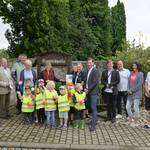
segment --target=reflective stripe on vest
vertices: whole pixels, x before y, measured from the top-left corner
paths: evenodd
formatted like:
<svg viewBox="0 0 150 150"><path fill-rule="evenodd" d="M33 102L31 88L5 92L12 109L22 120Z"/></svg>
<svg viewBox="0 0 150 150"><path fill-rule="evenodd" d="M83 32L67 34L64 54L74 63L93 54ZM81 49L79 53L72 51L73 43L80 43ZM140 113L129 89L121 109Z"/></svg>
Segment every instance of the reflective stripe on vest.
<svg viewBox="0 0 150 150"><path fill-rule="evenodd" d="M54 100L53 97L56 93L54 92L56 91L52 92L51 92L47 90L45 90L45 97L46 103L45 108L54 109L56 109L56 105Z"/></svg>
<svg viewBox="0 0 150 150"><path fill-rule="evenodd" d="M85 92L79 93L77 92L73 95L75 95L76 102L75 107L77 110L81 110L85 109L85 103L81 103L82 101L85 102L86 93Z"/></svg>
<svg viewBox="0 0 150 150"><path fill-rule="evenodd" d="M68 112L70 109L70 107L67 94L63 95L60 95L58 98L58 111L61 112Z"/></svg>
<svg viewBox="0 0 150 150"><path fill-rule="evenodd" d="M36 110L43 108L44 108L44 105L42 101L43 95L44 94L40 93L38 94L37 94L35 99L36 105Z"/></svg>
<svg viewBox="0 0 150 150"><path fill-rule="evenodd" d="M27 97L23 96L22 105L22 112L33 112L34 110L34 102L33 102L31 97ZM30 102L30 107L29 105Z"/></svg>

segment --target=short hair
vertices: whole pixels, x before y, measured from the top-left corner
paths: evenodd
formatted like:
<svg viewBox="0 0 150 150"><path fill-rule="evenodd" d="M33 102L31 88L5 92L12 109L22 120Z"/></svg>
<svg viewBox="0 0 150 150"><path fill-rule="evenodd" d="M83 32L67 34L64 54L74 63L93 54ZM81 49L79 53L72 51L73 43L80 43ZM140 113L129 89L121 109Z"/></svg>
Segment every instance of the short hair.
<svg viewBox="0 0 150 150"><path fill-rule="evenodd" d="M76 85L75 83L75 89L79 89L77 88L82 87L82 84L81 83L77 83Z"/></svg>
<svg viewBox="0 0 150 150"><path fill-rule="evenodd" d="M31 90L30 86L26 86L25 89L25 90L29 90L27 89Z"/></svg>
<svg viewBox="0 0 150 150"><path fill-rule="evenodd" d="M52 65L49 61L45 61L44 66L52 66Z"/></svg>
<svg viewBox="0 0 150 150"><path fill-rule="evenodd" d="M27 57L27 55L22 53L23 54L19 54L19 57L23 56L21 57Z"/></svg>
<svg viewBox="0 0 150 150"><path fill-rule="evenodd" d="M94 59L90 57L87 59L87 61L92 60L93 63L94 61Z"/></svg>
<svg viewBox="0 0 150 150"><path fill-rule="evenodd" d="M111 60L107 60L107 65L109 63L113 63L113 61Z"/></svg>
<svg viewBox="0 0 150 150"><path fill-rule="evenodd" d="M24 62L30 65L32 65L32 61L29 59L28 59Z"/></svg>

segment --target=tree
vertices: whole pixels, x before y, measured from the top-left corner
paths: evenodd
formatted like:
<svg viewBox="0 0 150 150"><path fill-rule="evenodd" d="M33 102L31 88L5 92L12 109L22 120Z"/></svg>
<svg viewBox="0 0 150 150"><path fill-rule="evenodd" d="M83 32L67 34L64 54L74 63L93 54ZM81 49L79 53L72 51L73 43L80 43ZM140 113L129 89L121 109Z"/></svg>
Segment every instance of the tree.
<svg viewBox="0 0 150 150"><path fill-rule="evenodd" d="M69 8L68 1L52 0L51 1L47 0L14 0L10 0L6 1L2 0L0 4L0 16L3 16L3 18L5 22L10 24L11 28L11 30L7 30L6 34L6 38L8 39L10 45L9 49L12 54L17 55L23 51L25 53L30 56L44 52L53 50L58 51L69 51L70 49L70 44L68 34L70 27L68 20L68 14Z"/></svg>
<svg viewBox="0 0 150 150"><path fill-rule="evenodd" d="M112 7L111 11L112 29L112 44L111 48L113 53L115 53L117 49L118 50L121 51L126 49L125 45L126 41L126 18L124 4L118 0L117 5L113 7Z"/></svg>
<svg viewBox="0 0 150 150"><path fill-rule="evenodd" d="M92 49L92 55L93 53L95 58L96 56L98 59L102 59L102 58L107 56L111 54L110 47L111 40L110 23L110 9L108 5L108 0L83 0L84 8L85 11L85 15L87 19L91 29L92 29L92 32L97 39L98 39L98 43L95 49Z"/></svg>
<svg viewBox="0 0 150 150"><path fill-rule="evenodd" d="M70 9L70 20L71 30L70 37L73 49L75 50L73 56L80 60L87 59L87 57L92 56L93 56L93 54L91 50L95 49L97 45L97 39L92 32L92 31L86 19L84 14L82 2L79 0L71 0L69 1Z"/></svg>

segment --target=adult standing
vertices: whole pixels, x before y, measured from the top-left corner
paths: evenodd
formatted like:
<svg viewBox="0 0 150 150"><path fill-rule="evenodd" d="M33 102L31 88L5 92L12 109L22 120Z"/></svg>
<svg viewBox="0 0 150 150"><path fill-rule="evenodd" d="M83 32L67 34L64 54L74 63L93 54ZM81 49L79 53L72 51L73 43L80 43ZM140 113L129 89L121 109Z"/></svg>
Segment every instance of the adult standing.
<svg viewBox="0 0 150 150"><path fill-rule="evenodd" d="M18 86L18 84L20 80L20 74L23 69L25 69L25 61L27 60L27 56L24 54L20 54L18 57L18 58L17 62L13 65L11 72L12 72L11 75L12 73L12 77L16 83Z"/></svg>
<svg viewBox="0 0 150 150"><path fill-rule="evenodd" d="M142 97L142 92L143 86L142 88L143 82L143 73L139 71L140 67L140 65L136 63L135 63L133 64L132 65L132 71L129 78L128 91L128 98L126 107L129 118L129 122L131 126L138 126L137 121L140 115L139 112L139 104ZM134 113L133 115L132 108L132 104L133 106Z"/></svg>
<svg viewBox="0 0 150 150"><path fill-rule="evenodd" d="M41 79L45 80L43 81L45 82L49 80L56 81L57 82L61 81L57 78L56 77L54 71L50 62L47 61L44 66L44 69L40 74L38 78Z"/></svg>
<svg viewBox="0 0 150 150"><path fill-rule="evenodd" d="M0 74L0 110L1 112L0 117L6 119L12 116L9 113L10 97L11 90L13 86L13 82L11 77L11 73L10 70L7 65L7 59L3 58L1 59Z"/></svg>
<svg viewBox="0 0 150 150"><path fill-rule="evenodd" d="M99 92L99 82L100 76L99 72L95 66L94 64L94 60L92 58L88 58L87 62L88 70L85 81L85 90L87 94L87 100L88 108L91 109L92 113L92 118L90 126L90 131L95 131L96 122L97 118L97 103Z"/></svg>
<svg viewBox="0 0 150 150"><path fill-rule="evenodd" d="M78 63L77 66L77 71L75 75L74 80L73 82L75 83L73 84L80 83L83 85L85 80L85 72L83 71L83 67L82 63Z"/></svg>
<svg viewBox="0 0 150 150"><path fill-rule="evenodd" d="M115 121L116 114L116 103L118 91L117 86L119 84L120 80L119 72L117 70L113 69L113 62L112 60L108 60L107 63L107 69L102 72L102 74L101 81L104 86L104 97L107 104L107 114L108 120L110 120L113 124L116 120Z"/></svg>
<svg viewBox="0 0 150 150"><path fill-rule="evenodd" d="M126 107L127 100L128 94L127 89L128 91L128 82L130 74L130 71L129 70L124 68L124 65L122 61L121 60L117 62L117 67L120 77L120 83L118 84L118 88L117 103L117 115L116 117L117 119L122 118L122 99L123 101L123 102L125 110L126 111ZM127 112L126 112L126 116L127 116Z"/></svg>
<svg viewBox="0 0 150 150"><path fill-rule="evenodd" d="M25 69L25 61L27 60L27 56L24 54L20 54L18 57L18 58L17 62L13 65L11 72L12 77L15 82L16 87L16 91L19 85L20 78L20 74L23 69ZM20 114L21 112L21 101L18 97L18 94L17 96L17 103L16 107L18 111L17 114Z"/></svg>
<svg viewBox="0 0 150 150"><path fill-rule="evenodd" d="M30 87L34 87L36 83L36 73L32 68L32 61L28 59L25 61L25 69L22 70L20 74L20 80L22 83L24 88L25 84L26 86L26 81L29 80L31 81Z"/></svg>

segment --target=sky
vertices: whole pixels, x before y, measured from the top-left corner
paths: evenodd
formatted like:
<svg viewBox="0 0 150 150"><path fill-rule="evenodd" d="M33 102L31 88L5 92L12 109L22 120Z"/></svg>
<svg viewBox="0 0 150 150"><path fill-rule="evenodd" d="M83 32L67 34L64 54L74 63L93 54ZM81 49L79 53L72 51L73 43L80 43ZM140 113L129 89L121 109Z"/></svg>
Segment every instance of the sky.
<svg viewBox="0 0 150 150"><path fill-rule="evenodd" d="M133 39L136 39L136 42L139 43L139 37L141 37L140 41L145 44L143 45L146 47L150 46L150 0L119 0L122 1L124 3L126 12L127 30L127 39L131 41L133 41ZM10 27L9 26L8 24L3 24L1 18L0 21L0 48L6 48L8 47L8 43L7 40L4 35L6 30ZM109 5L110 7L114 6L117 2L117 0L109 0ZM139 36L140 35L142 36Z"/></svg>

